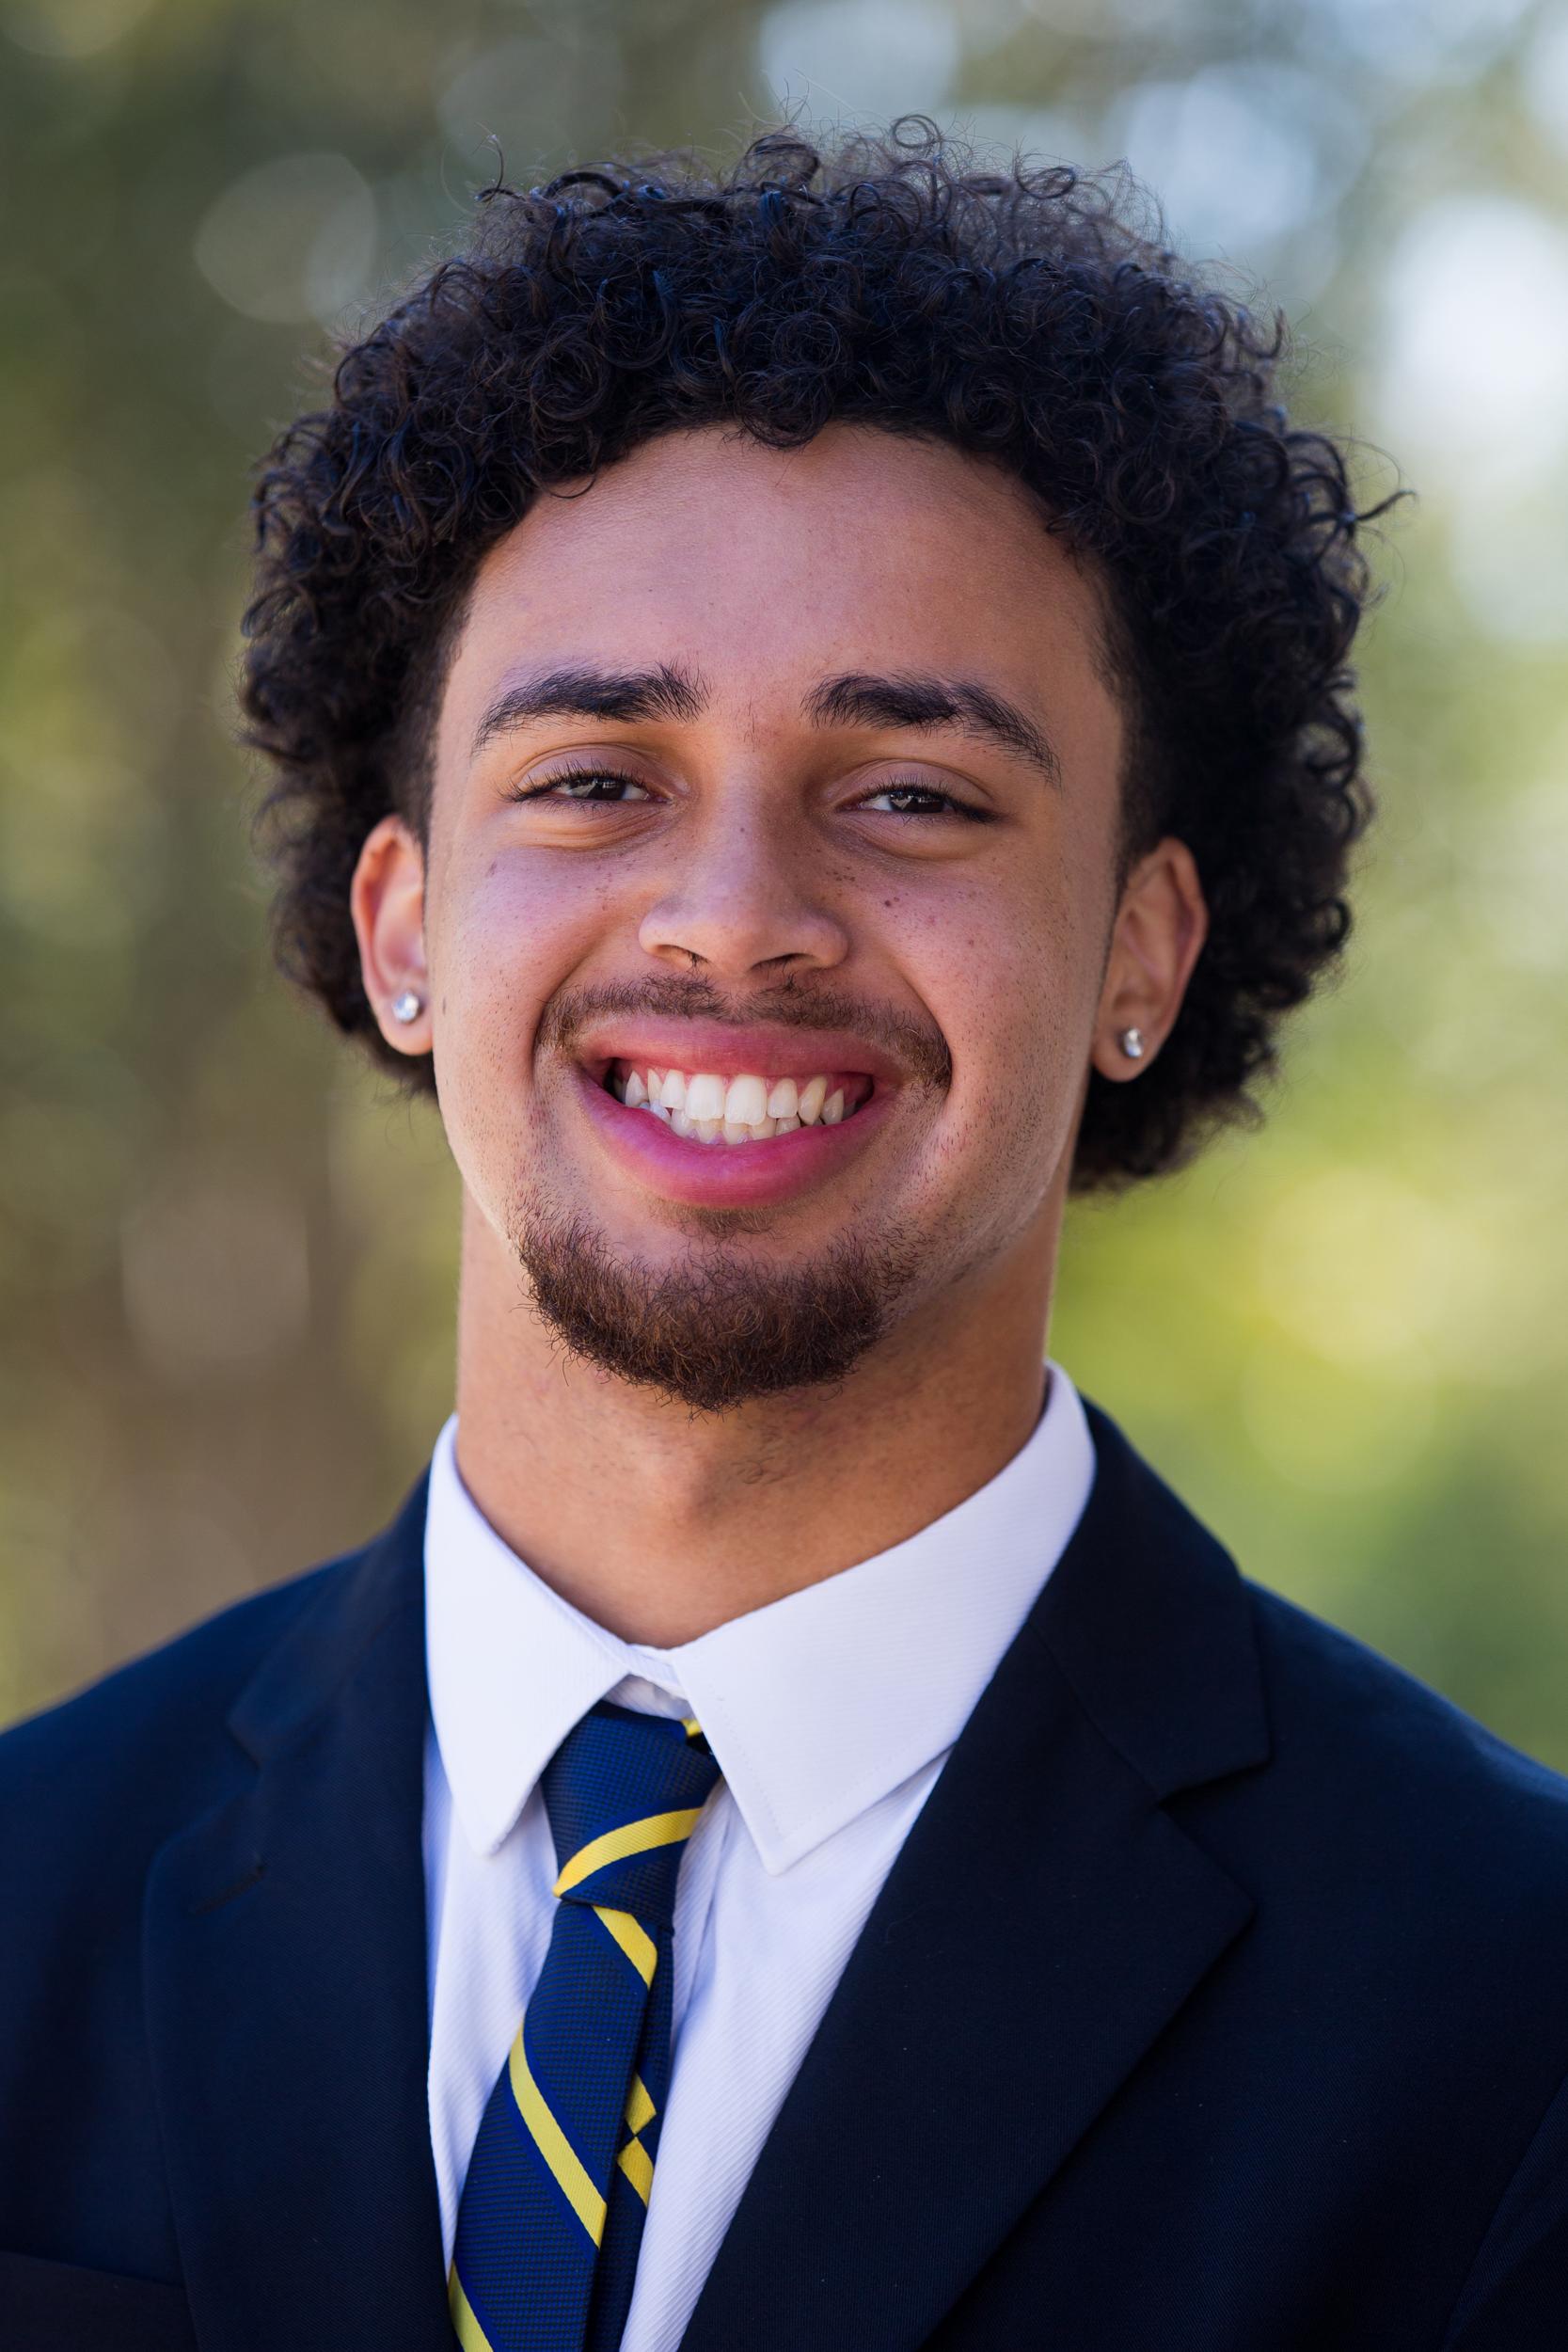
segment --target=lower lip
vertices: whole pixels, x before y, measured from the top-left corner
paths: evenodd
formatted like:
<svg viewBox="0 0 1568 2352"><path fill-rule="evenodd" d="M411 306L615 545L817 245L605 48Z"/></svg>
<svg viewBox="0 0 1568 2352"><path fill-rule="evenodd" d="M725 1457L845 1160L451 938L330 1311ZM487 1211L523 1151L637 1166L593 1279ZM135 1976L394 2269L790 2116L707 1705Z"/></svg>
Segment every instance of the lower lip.
<svg viewBox="0 0 1568 2352"><path fill-rule="evenodd" d="M879 1088L860 1109L837 1124L803 1127L784 1136L736 1146L679 1136L665 1120L642 1108L628 1108L586 1072L576 1073L586 1109L610 1151L641 1185L672 1200L703 1208L737 1208L777 1202L811 1188L833 1172L868 1139L891 1093Z"/></svg>

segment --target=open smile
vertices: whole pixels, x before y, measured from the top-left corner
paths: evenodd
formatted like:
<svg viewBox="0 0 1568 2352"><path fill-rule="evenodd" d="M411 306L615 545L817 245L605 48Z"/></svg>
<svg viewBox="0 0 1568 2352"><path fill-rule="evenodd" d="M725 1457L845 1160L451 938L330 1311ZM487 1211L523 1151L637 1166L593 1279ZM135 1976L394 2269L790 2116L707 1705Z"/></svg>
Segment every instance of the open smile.
<svg viewBox="0 0 1568 2352"><path fill-rule="evenodd" d="M873 1050L830 1033L795 1039L783 1032L726 1032L710 1024L663 1025L664 1035L603 1040L603 1048L577 1065L579 1096L602 1142L641 1188L687 1205L738 1208L780 1201L822 1182L868 1143L899 1089L898 1073Z"/></svg>

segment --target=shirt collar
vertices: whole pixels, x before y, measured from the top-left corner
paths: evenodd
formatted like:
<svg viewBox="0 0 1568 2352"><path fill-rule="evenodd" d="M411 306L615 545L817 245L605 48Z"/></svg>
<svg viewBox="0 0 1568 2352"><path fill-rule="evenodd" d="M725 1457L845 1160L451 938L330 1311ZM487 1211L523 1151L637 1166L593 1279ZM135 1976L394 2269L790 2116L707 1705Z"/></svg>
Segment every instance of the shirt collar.
<svg viewBox="0 0 1568 2352"><path fill-rule="evenodd" d="M463 1485L455 1460L456 1416L443 1426L432 1457L425 1540L427 1646L434 1727L459 1822L473 1848L494 1852L513 1826L547 1760L581 1715L626 1677L641 1677L681 1699L701 1723L743 1820L769 1874L784 1870L950 1748L1077 1526L1094 1478L1094 1448L1081 1403L1069 1376L1053 1363L1046 1406L1026 1443L992 1479L938 1519L890 1549L665 1652L628 1645L559 1597L496 1534Z"/></svg>

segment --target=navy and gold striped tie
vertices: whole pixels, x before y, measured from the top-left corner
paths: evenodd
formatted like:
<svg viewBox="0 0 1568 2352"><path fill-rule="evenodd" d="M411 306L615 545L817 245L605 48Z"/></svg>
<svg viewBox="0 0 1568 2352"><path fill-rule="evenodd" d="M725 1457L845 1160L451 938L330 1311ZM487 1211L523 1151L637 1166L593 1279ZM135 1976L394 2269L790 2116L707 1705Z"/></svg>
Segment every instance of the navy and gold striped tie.
<svg viewBox="0 0 1568 2352"><path fill-rule="evenodd" d="M544 1966L482 2121L461 2199L448 2295L463 2352L614 2352L626 2325L670 2072L672 1943L676 1879L686 1843L720 1771L697 1724L640 1714L602 1701L578 1722L546 1768L541 1782L561 1870L554 1888L560 1901Z"/></svg>

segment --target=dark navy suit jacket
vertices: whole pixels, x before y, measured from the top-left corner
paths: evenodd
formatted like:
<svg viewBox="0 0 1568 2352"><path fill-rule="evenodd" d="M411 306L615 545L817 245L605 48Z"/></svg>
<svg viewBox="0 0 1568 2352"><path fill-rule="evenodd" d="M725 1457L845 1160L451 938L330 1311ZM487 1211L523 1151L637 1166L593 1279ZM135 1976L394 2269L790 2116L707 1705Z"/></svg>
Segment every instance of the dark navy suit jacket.
<svg viewBox="0 0 1568 2352"><path fill-rule="evenodd" d="M883 1889L739 2205L684 2339L689 2352L1548 2352L1568 2343L1568 1787L1355 1645L1254 1586L1098 1413L1098 1477L1084 1522L958 1741ZM246 1602L0 1740L0 2344L20 2352L451 2352L426 2101L427 2007L420 1815L424 1725L421 1480L392 1527L366 1548Z"/></svg>

